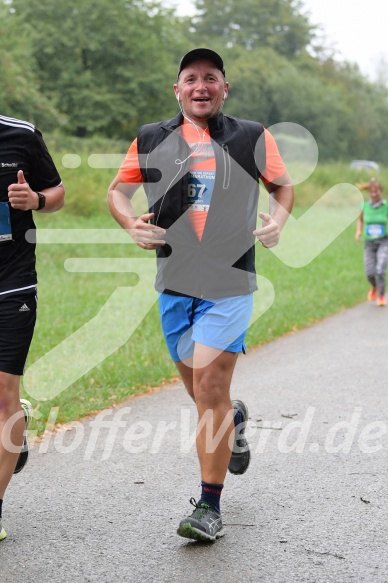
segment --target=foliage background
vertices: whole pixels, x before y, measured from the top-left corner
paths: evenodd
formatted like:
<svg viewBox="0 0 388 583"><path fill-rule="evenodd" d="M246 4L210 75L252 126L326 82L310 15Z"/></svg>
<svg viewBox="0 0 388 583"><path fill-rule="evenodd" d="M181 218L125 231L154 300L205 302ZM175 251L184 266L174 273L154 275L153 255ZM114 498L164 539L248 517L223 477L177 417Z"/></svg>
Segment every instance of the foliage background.
<svg viewBox="0 0 388 583"><path fill-rule="evenodd" d="M261 121L268 126L283 121L298 123L307 128L317 140L321 161L356 158L365 158L385 162L388 158L388 140L385 128L388 115L387 88L384 82L374 83L365 78L354 64L336 62L334 50L322 44L304 12L303 3L297 0L197 0L195 17L177 17L173 10L156 1L136 0L0 0L0 73L2 81L0 88L0 111L5 115L24 118L36 123L45 133L50 129L76 137L101 136L129 141L135 136L141 124L170 117L177 112L172 90L179 60L184 53L196 46L207 46L222 52L231 89L224 111L229 114Z"/></svg>

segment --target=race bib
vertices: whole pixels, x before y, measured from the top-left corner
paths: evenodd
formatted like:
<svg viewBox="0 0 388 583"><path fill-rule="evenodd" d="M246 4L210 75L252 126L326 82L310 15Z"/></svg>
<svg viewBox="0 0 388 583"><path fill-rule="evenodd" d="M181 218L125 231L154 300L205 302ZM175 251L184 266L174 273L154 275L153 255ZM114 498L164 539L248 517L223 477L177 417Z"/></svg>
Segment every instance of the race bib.
<svg viewBox="0 0 388 583"><path fill-rule="evenodd" d="M367 225L366 226L366 235L371 238L374 239L385 237L386 233L386 225L384 224L369 224Z"/></svg>
<svg viewBox="0 0 388 583"><path fill-rule="evenodd" d="M215 179L215 171L194 171L196 170L190 172L189 183L188 187L189 209L192 210L208 211L210 205Z"/></svg>
<svg viewBox="0 0 388 583"><path fill-rule="evenodd" d="M8 241L12 240L12 235L10 215L9 203L5 202L0 202L0 242Z"/></svg>

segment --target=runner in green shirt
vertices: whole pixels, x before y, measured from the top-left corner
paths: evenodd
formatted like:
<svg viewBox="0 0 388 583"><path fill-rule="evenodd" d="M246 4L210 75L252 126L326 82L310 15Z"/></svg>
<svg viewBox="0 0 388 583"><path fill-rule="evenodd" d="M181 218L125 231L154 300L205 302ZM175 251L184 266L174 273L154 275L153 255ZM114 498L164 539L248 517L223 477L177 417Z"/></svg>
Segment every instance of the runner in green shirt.
<svg viewBox="0 0 388 583"><path fill-rule="evenodd" d="M388 238L387 233L388 211L388 202L381 197L383 189L377 178L372 178L369 182L358 186L361 189L368 189L369 195L369 199L363 203L362 209L357 221L356 236L356 240L360 239L362 233L364 237L364 265L366 277L371 285L368 295L368 300L373 301L377 298L377 304L380 306L386 306L385 292L386 280L386 274L388 259Z"/></svg>

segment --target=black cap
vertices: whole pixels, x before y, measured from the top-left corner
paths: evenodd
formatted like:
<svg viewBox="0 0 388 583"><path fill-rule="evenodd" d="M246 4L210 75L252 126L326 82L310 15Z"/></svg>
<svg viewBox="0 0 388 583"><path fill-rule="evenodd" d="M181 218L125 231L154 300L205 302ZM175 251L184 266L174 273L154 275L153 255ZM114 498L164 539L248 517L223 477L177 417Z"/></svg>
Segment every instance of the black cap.
<svg viewBox="0 0 388 583"><path fill-rule="evenodd" d="M197 60L201 60L203 59L212 61L225 77L225 71L223 61L221 57L216 52L206 48L198 48L190 51L183 56L179 64L178 74L177 77L179 78L181 71L185 68L191 63Z"/></svg>

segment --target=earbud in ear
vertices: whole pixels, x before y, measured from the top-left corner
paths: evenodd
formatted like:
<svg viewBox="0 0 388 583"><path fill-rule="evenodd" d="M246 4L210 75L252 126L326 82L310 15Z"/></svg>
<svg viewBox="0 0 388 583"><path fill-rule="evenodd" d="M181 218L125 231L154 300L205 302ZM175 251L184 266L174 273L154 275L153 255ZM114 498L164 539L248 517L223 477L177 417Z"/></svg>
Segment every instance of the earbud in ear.
<svg viewBox="0 0 388 583"><path fill-rule="evenodd" d="M180 101L180 94L179 92L176 96L177 100Z"/></svg>
<svg viewBox="0 0 388 583"><path fill-rule="evenodd" d="M225 92L224 92L223 97L224 101L227 97L227 93Z"/></svg>

